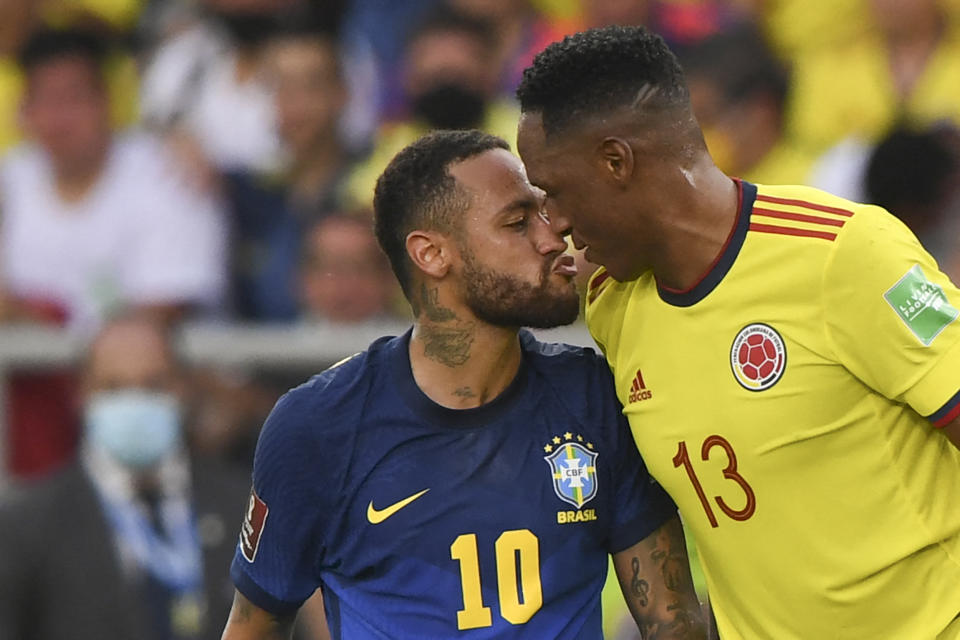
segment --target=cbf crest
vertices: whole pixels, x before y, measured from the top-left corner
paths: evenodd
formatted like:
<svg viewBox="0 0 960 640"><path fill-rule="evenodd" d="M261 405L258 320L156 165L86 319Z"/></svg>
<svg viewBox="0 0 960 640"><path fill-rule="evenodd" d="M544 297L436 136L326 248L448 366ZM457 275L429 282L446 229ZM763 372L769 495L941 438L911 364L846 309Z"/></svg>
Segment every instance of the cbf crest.
<svg viewBox="0 0 960 640"><path fill-rule="evenodd" d="M560 499L571 504L578 509L596 496L598 480L596 465L598 453L593 451L593 444L589 442L584 443L583 437L579 435L575 436L577 441L573 441L573 434L566 433L562 439L557 435L543 449L550 454L543 458L549 464L555 493Z"/></svg>

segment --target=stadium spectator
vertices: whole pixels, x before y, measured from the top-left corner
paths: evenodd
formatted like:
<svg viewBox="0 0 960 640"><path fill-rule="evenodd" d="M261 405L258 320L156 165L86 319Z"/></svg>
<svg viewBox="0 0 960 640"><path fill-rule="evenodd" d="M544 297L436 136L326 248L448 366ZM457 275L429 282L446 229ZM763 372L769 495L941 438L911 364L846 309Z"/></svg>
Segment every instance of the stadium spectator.
<svg viewBox="0 0 960 640"><path fill-rule="evenodd" d="M957 92L955 79L960 76L960 28L955 15L947 11L940 0L870 0L869 27L862 34L831 46L806 52L795 60L787 126L791 136L811 152L820 154L850 135L871 144L901 120L912 126L928 126L942 119L960 123L960 96Z"/></svg>
<svg viewBox="0 0 960 640"><path fill-rule="evenodd" d="M638 446L652 473L674 497L700 552L721 637L816 638L843 635L860 638L956 638L960 631L960 376L960 292L901 221L879 207L857 204L810 187L757 185L728 177L713 162L693 114L682 69L662 38L640 27L589 30L546 48L526 73L518 93L523 111L517 140L531 182L545 191L545 210L554 231L568 235L604 268L591 279L586 322L610 364ZM924 585L905 594L895 585Z"/></svg>
<svg viewBox="0 0 960 640"><path fill-rule="evenodd" d="M276 168L280 158L280 142L277 136L272 97L265 81L262 66L263 43L274 27L277 14L307 0L203 0L196 9L192 24L161 43L149 58L143 77L141 96L143 117L149 126L168 133L183 157L203 182L212 181L218 170L254 169L269 170Z"/></svg>
<svg viewBox="0 0 960 640"><path fill-rule="evenodd" d="M818 50L830 49L841 43L860 37L869 22L869 0L779 0L773 3L762 0L736 0L737 4L753 14L755 22L760 25L770 44L782 61L788 62Z"/></svg>
<svg viewBox="0 0 960 640"><path fill-rule="evenodd" d="M355 323L388 319L391 315L397 292L385 257L377 245L369 218L358 215L339 214L329 216L315 223L305 234L299 281L302 319L311 322Z"/></svg>
<svg viewBox="0 0 960 640"><path fill-rule="evenodd" d="M233 312L242 320L263 321L293 321L297 315L296 273L303 233L308 225L340 206L345 177L353 165L351 156L342 140L340 124L347 98L336 40L314 13L288 15L280 31L267 40L265 53L267 74L274 88L278 128L286 152L282 171L267 174L248 170L229 172L223 178L231 209L232 281Z"/></svg>
<svg viewBox="0 0 960 640"><path fill-rule="evenodd" d="M95 331L104 316L120 307L134 306L171 320L198 308L217 305L224 283L224 224L213 202L190 191L158 142L140 133L113 133L102 69L102 41L82 31L38 31L27 43L20 58L27 82L22 118L30 141L17 147L0 161L0 322L35 322L67 326L79 333ZM19 378L13 382L8 410L11 467L18 474L41 473L68 458L76 440L70 428L67 381Z"/></svg>
<svg viewBox="0 0 960 640"><path fill-rule="evenodd" d="M870 154L863 177L866 201L883 207L901 219L913 232L942 268L956 282L960 281L960 227L959 204L960 170L958 134L954 128L937 127L921 130L914 130L898 127L881 139Z"/></svg>
<svg viewBox="0 0 960 640"><path fill-rule="evenodd" d="M377 177L390 160L400 149L431 129L460 129L477 127L510 140L514 140L518 113L513 100L498 96L498 69L488 63L495 50L495 34L487 22L470 17L442 5L421 22L410 36L404 54L404 81L410 112L407 119L388 122L380 127L371 156L350 176L348 186L349 206L354 207L369 207Z"/></svg>
<svg viewBox="0 0 960 640"><path fill-rule="evenodd" d="M293 257L299 262L286 281L276 280L275 286L290 291L297 305L295 318L303 324L298 330L322 333L332 324L345 325L353 323L386 321L397 316L397 291L384 257L377 246L368 216L333 213L312 222L303 221L303 229L290 250ZM252 364L244 367L218 369L205 367L195 382L203 391L197 417L196 442L199 449L245 465L250 464L261 425L278 397L293 384L303 378L300 370L264 371Z"/></svg>
<svg viewBox="0 0 960 640"><path fill-rule="evenodd" d="M196 460L188 455L190 395L187 373L175 357L169 334L155 320L130 314L108 321L92 343L82 371L84 435L80 459L57 474L17 490L0 507L0 605L0 640L215 640L231 606L227 570L236 542L232 525L243 512L249 483L244 473L231 471L212 460Z"/></svg>
<svg viewBox="0 0 960 640"><path fill-rule="evenodd" d="M707 145L718 166L727 173L752 181L768 184L805 182L813 159L803 152L785 136L785 107L788 95L789 73L773 55L757 28L747 22L709 37L685 49L680 56L688 84L694 113L703 130Z"/></svg>
<svg viewBox="0 0 960 640"><path fill-rule="evenodd" d="M218 303L223 285L224 224L215 203L188 188L158 142L139 132L116 134L111 129L101 64L103 58L102 43L88 33L67 30L37 32L26 45L20 58L27 80L22 122L31 141L14 149L0 163L0 206L4 213L0 229L0 274L7 295L1 308L4 322L31 317L30 303L40 302L59 307L71 329L93 331L105 315L122 306L139 306L168 318L181 316L195 306L210 307Z"/></svg>
<svg viewBox="0 0 960 640"><path fill-rule="evenodd" d="M497 88L499 93L512 99L524 68L532 61L534 54L552 41L560 39L571 26L569 22L549 19L544 13L537 11L530 0L447 0L448 4L456 10L488 23L492 28L494 45L487 63L497 74Z"/></svg>
<svg viewBox="0 0 960 640"><path fill-rule="evenodd" d="M402 2L384 2L380 0L348 0L344 15L342 33L347 80L351 88L351 101L348 111L348 128L352 140L367 143L353 148L367 150L380 122L396 120L406 115L406 98L403 86L403 55L407 35L443 0L406 0Z"/></svg>
<svg viewBox="0 0 960 640"><path fill-rule="evenodd" d="M31 33L44 25L75 25L102 33L106 37L120 36L138 11L138 0L120 0L116 2L105 2L98 0L54 0L43 2L32 0L6 0L0 3L0 154L21 140L19 113L24 82L16 56ZM117 48L105 63L105 72L110 96L112 121L118 125L128 125L136 119L138 76L133 56Z"/></svg>

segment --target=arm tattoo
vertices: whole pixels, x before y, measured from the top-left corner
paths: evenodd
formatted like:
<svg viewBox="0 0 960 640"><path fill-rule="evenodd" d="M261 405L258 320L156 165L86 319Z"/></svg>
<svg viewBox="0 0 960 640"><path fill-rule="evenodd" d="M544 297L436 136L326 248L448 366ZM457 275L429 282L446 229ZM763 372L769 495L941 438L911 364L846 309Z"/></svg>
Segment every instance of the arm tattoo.
<svg viewBox="0 0 960 640"><path fill-rule="evenodd" d="M689 564L685 552L685 548L680 541L673 538L670 532L664 529L660 531L657 537L657 545L651 555L651 559L659 566L665 584L668 590L675 592L683 591L688 588L692 589L692 580L689 576Z"/></svg>
<svg viewBox="0 0 960 640"><path fill-rule="evenodd" d="M237 621L241 623L248 623L252 618L254 609L252 604L245 600L237 600L235 604L235 609L237 616Z"/></svg>
<svg viewBox="0 0 960 640"><path fill-rule="evenodd" d="M261 636L263 640L289 640L291 636L295 615L279 617L271 614L269 618L269 628L262 630L265 635ZM234 604L229 623L239 626L250 625L263 625L263 620L257 621L255 614L258 610L255 606L244 598L236 598Z"/></svg>
<svg viewBox="0 0 960 640"><path fill-rule="evenodd" d="M629 582L629 591L636 607L635 616L643 636L647 640L700 640L706 637L706 628L694 589L679 521L667 523L656 532L641 555L631 559L632 576Z"/></svg>
<svg viewBox="0 0 960 640"><path fill-rule="evenodd" d="M649 601L647 595L649 591L649 583L645 580L639 578L639 573L640 567L638 558L634 557L631 563L633 574L631 581L631 592L636 598L641 607L646 607Z"/></svg>
<svg viewBox="0 0 960 640"><path fill-rule="evenodd" d="M457 389L453 393L453 395L464 398L472 398L477 396L468 385Z"/></svg>
<svg viewBox="0 0 960 640"><path fill-rule="evenodd" d="M686 637L694 632L697 628L695 620L687 608L677 601L666 606L667 611L674 614L673 620L666 625L665 629L673 636L682 637Z"/></svg>

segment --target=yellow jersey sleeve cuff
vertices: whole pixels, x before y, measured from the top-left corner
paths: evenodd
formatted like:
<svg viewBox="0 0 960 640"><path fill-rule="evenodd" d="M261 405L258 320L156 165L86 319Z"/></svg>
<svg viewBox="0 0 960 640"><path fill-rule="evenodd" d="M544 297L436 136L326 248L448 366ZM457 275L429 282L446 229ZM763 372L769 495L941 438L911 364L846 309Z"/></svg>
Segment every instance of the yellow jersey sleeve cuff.
<svg viewBox="0 0 960 640"><path fill-rule="evenodd" d="M940 359L938 363L923 376L905 395L905 399L917 412L926 417L936 426L943 426L960 414L960 341L958 339Z"/></svg>

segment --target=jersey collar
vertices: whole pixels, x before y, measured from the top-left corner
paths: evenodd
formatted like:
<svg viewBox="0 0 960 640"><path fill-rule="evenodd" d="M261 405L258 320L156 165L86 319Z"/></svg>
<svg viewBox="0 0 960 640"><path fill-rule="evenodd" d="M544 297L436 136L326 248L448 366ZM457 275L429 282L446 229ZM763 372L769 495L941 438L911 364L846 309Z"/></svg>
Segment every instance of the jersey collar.
<svg viewBox="0 0 960 640"><path fill-rule="evenodd" d="M716 288L730 269L738 256L749 227L750 216L757 193L757 187L751 183L734 178L738 191L738 206L737 217L723 247L711 266L693 286L685 290L670 289L657 282L658 294L663 301L671 305L681 307L689 307L703 299Z"/></svg>

